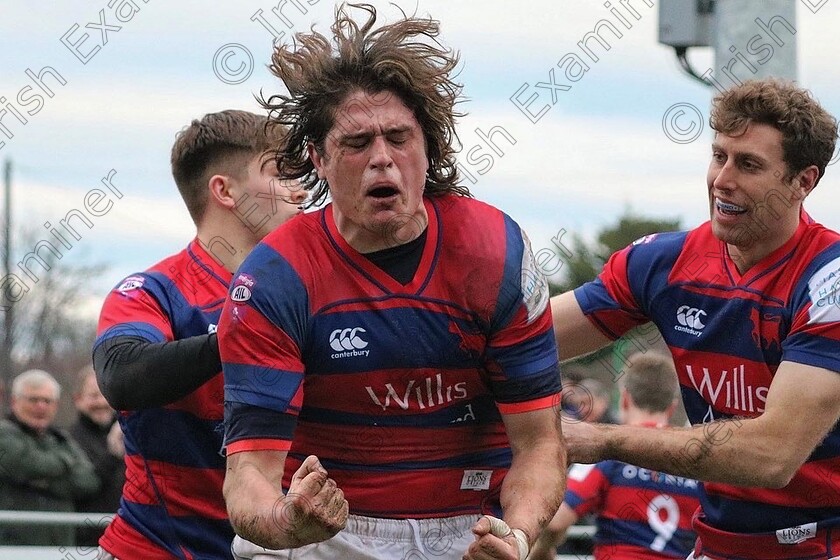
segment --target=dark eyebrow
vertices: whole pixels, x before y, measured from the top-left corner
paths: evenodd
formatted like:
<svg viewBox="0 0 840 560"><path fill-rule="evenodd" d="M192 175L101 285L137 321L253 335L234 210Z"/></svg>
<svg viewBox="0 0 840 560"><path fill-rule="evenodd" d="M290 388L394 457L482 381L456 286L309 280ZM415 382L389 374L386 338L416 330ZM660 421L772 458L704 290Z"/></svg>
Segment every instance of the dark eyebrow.
<svg viewBox="0 0 840 560"><path fill-rule="evenodd" d="M742 161L746 159L753 159L762 164L763 165L767 165L767 160L763 157L753 152L748 152L740 151L742 152L737 152L732 156L738 161ZM712 150L727 151L715 142L712 142Z"/></svg>
<svg viewBox="0 0 840 560"><path fill-rule="evenodd" d="M342 134L338 137L340 141L356 139L369 138L377 135L376 134L365 130L365 132L351 133ZM395 126L385 129L383 133L385 135L396 134L410 132L414 127L407 125L401 125L399 126Z"/></svg>
<svg viewBox="0 0 840 560"><path fill-rule="evenodd" d="M359 132L357 133L348 133L339 135L338 140L339 142L343 142L349 140L370 138L375 134L368 132Z"/></svg>

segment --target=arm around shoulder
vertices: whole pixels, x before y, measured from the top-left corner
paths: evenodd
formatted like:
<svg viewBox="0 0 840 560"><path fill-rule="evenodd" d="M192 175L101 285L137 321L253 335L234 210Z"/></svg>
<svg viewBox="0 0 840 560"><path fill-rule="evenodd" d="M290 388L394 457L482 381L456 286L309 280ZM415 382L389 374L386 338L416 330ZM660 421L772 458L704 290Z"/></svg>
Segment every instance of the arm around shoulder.
<svg viewBox="0 0 840 560"><path fill-rule="evenodd" d="M100 388L111 406L117 410L133 410L158 407L174 402L186 396L217 375L222 371L216 333L211 333L167 342L153 343L140 337L128 336L118 336L102 341L93 351L93 362Z"/></svg>
<svg viewBox="0 0 840 560"><path fill-rule="evenodd" d="M821 368L784 361L777 370L768 392L763 413L756 417L719 420L689 428L649 428L629 426L613 426L582 423L563 425L573 461L589 463L608 458L616 459L640 466L700 480L756 487L781 488L787 485L815 449L840 419L840 374Z"/></svg>
<svg viewBox="0 0 840 560"><path fill-rule="evenodd" d="M569 359L592 352L610 343L610 339L601 332L584 314L572 290L553 297L550 301L554 329L559 355L561 360Z"/></svg>

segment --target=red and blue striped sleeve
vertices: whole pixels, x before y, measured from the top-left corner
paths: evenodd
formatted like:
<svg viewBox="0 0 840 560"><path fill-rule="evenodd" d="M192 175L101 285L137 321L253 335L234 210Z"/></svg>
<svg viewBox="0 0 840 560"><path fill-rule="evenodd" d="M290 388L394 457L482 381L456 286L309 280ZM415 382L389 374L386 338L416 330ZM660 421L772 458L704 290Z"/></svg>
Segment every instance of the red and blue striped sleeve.
<svg viewBox="0 0 840 560"><path fill-rule="evenodd" d="M174 340L170 318L162 302L166 301L165 289L155 277L145 273L130 275L123 280L107 295L100 315L94 348L107 339L118 336L129 336L142 338L154 343Z"/></svg>
<svg viewBox="0 0 840 560"><path fill-rule="evenodd" d="M560 376L556 346L548 298L547 282L537 266L527 236L513 220L505 216L505 237L506 241L504 269L491 323L492 331L488 341L487 354L491 387L500 412L504 414L518 413L559 406Z"/></svg>
<svg viewBox="0 0 840 560"><path fill-rule="evenodd" d="M225 446L228 454L242 451L269 450L288 451L303 401L304 367L301 354L303 331L306 320L306 292L298 276L285 259L271 247L261 244L247 258L235 276L218 325L219 345L225 381Z"/></svg>

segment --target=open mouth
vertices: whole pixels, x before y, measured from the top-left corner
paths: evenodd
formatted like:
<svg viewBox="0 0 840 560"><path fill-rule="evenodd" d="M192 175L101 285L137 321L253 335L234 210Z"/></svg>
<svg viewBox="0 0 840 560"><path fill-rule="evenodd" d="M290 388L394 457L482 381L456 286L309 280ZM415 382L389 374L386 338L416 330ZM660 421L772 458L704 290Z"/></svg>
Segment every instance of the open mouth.
<svg viewBox="0 0 840 560"><path fill-rule="evenodd" d="M715 200L715 204L717 208L722 214L727 215L739 215L747 212L747 209L737 205L729 203L724 202L716 198Z"/></svg>
<svg viewBox="0 0 840 560"><path fill-rule="evenodd" d="M398 194L398 190L391 186L382 186L372 189L367 195L377 198L387 198Z"/></svg>

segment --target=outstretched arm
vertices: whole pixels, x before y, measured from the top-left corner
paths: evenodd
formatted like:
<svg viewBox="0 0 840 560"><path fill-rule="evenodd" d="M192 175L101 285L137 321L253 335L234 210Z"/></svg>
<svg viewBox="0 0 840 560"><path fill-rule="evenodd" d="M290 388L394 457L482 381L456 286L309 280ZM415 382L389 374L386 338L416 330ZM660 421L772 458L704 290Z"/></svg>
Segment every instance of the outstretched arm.
<svg viewBox="0 0 840 560"><path fill-rule="evenodd" d="M248 451L228 455L227 470L224 485L224 494L231 523L238 535L258 545L271 549L296 548L307 544L324 541L334 535L345 526L349 506L342 493L315 456L308 456L292 478L288 493L284 496L281 488L286 452L274 451Z"/></svg>
<svg viewBox="0 0 840 560"><path fill-rule="evenodd" d="M555 337L557 342L558 352L561 361L569 359L592 352L610 343L612 341L600 331L584 314L572 290L550 298Z"/></svg>
<svg viewBox="0 0 840 560"><path fill-rule="evenodd" d="M687 428L671 428L659 429L579 423L564 424L563 428L572 462L590 463L609 458L689 478L747 486L781 488L788 484L797 471L840 418L840 374L826 369L784 361L778 368L768 392L764 412L756 418L722 420Z"/></svg>

